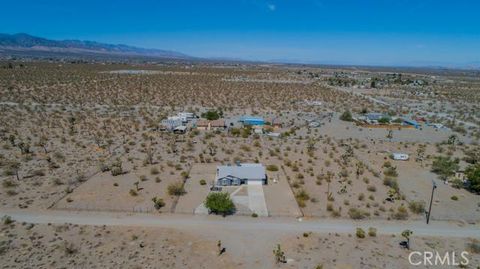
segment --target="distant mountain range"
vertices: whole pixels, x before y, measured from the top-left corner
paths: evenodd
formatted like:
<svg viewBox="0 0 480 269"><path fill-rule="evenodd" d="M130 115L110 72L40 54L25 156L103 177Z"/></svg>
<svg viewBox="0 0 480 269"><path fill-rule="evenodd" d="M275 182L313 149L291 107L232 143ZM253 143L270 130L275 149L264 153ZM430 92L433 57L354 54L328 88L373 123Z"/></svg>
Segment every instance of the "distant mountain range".
<svg viewBox="0 0 480 269"><path fill-rule="evenodd" d="M157 49L148 49L119 44L108 44L91 41L71 40L64 40L58 41L34 36L23 33L13 34L0 34L0 55L12 55L16 56L26 54L24 55L77 56L97 56L106 57L110 56L114 57L123 56L135 56L174 59L192 59L195 58L179 52Z"/></svg>

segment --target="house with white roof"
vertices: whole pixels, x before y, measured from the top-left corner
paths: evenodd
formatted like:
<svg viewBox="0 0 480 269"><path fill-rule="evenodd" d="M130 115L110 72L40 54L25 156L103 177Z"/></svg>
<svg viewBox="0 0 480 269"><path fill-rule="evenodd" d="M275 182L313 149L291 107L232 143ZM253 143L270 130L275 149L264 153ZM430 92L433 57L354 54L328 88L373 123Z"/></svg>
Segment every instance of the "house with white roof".
<svg viewBox="0 0 480 269"><path fill-rule="evenodd" d="M260 185L267 184L267 178L265 168L262 164L252 163L239 163L235 165L226 165L217 167L216 178L216 185L223 186L228 186L245 184L254 185Z"/></svg>

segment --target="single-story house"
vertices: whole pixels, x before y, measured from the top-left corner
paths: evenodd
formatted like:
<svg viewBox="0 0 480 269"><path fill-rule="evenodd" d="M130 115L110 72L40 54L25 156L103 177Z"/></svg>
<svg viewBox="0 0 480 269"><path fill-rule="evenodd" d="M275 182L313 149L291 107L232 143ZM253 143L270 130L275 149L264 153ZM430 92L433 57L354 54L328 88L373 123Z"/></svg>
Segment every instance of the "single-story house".
<svg viewBox="0 0 480 269"><path fill-rule="evenodd" d="M278 118L268 118L266 121L266 123L270 123L268 124L270 125L274 128L282 128L282 123L280 119Z"/></svg>
<svg viewBox="0 0 480 269"><path fill-rule="evenodd" d="M169 117L169 118L162 120L160 124L160 129L162 130L173 131L176 127L184 125L183 124L183 120L178 117Z"/></svg>
<svg viewBox="0 0 480 269"><path fill-rule="evenodd" d="M213 130L224 130L226 127L226 123L224 119L218 119L216 120L212 120L210 123L210 129Z"/></svg>
<svg viewBox="0 0 480 269"><path fill-rule="evenodd" d="M394 160L400 160L405 161L409 159L409 155L404 153L393 153L392 155Z"/></svg>
<svg viewBox="0 0 480 269"><path fill-rule="evenodd" d="M265 168L262 164L252 163L239 163L235 165L218 166L216 174L216 185L222 186L226 186L246 184L267 184L267 178Z"/></svg>
<svg viewBox="0 0 480 269"><path fill-rule="evenodd" d="M243 116L239 121L243 123L243 124L247 126L250 125L265 125L265 120L263 118L257 117Z"/></svg>
<svg viewBox="0 0 480 269"><path fill-rule="evenodd" d="M196 129L201 130L209 130L210 122L208 120L204 120L202 119L200 120L199 120L195 123Z"/></svg>
<svg viewBox="0 0 480 269"><path fill-rule="evenodd" d="M206 120L198 120L196 123L196 128L199 130L223 130L227 127L226 126L225 120L221 119L217 119L219 120L214 120L210 121Z"/></svg>

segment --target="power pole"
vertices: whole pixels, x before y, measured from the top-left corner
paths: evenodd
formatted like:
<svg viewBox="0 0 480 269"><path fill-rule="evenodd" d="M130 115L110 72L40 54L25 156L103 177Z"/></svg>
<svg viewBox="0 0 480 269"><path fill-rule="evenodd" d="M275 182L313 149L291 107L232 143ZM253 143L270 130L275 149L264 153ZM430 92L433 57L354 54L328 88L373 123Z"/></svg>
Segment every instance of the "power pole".
<svg viewBox="0 0 480 269"><path fill-rule="evenodd" d="M433 183L432 189L431 198L428 212L427 213L427 219L426 223L429 224L430 217L431 213L431 211L433 200L434 191L437 187L436 183L432 180L432 185Z"/></svg>

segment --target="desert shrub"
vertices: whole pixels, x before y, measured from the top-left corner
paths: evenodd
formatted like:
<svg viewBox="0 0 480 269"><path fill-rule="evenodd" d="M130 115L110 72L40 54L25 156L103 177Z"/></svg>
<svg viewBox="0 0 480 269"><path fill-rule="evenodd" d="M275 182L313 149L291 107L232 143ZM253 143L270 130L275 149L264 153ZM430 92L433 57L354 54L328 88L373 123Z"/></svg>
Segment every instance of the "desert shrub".
<svg viewBox="0 0 480 269"><path fill-rule="evenodd" d="M63 246L63 247L65 254L69 255L73 255L74 254L78 251L74 244L70 242L64 241Z"/></svg>
<svg viewBox="0 0 480 269"><path fill-rule="evenodd" d="M14 222L14 221L10 216L6 215L3 217L2 218L2 222L4 225L8 225Z"/></svg>
<svg viewBox="0 0 480 269"><path fill-rule="evenodd" d="M303 189L302 189L298 191L295 196L296 198L301 200L306 201L310 199L309 194Z"/></svg>
<svg viewBox="0 0 480 269"><path fill-rule="evenodd" d="M155 209L159 210L161 208L165 206L165 203L163 199L162 198L154 197L153 196L152 201L154 204Z"/></svg>
<svg viewBox="0 0 480 269"><path fill-rule="evenodd" d="M406 207L402 206L399 206L396 212L392 214L392 218L398 220L405 220L407 219L409 215Z"/></svg>
<svg viewBox="0 0 480 269"><path fill-rule="evenodd" d="M384 182L383 180L384 185L388 186L393 189L397 191L399 190L398 184L396 179L394 178L389 177L385 177Z"/></svg>
<svg viewBox="0 0 480 269"><path fill-rule="evenodd" d="M363 201L365 197L366 196L362 193L361 192L358 196L358 200L361 201Z"/></svg>
<svg viewBox="0 0 480 269"><path fill-rule="evenodd" d="M258 216L258 214L256 213L252 213L252 215L250 215L254 218L257 218Z"/></svg>
<svg viewBox="0 0 480 269"><path fill-rule="evenodd" d="M389 167L385 169L384 174L385 176L392 177L396 177L398 176L398 172L396 171L396 167Z"/></svg>
<svg viewBox="0 0 480 269"><path fill-rule="evenodd" d="M199 181L200 185L206 185L207 184L205 179L202 179Z"/></svg>
<svg viewBox="0 0 480 269"><path fill-rule="evenodd" d="M356 234L357 238L361 238L361 239L365 238L365 231L361 228L357 228L356 230Z"/></svg>
<svg viewBox="0 0 480 269"><path fill-rule="evenodd" d="M33 173L34 176L45 176L45 171L41 169L37 170L34 170Z"/></svg>
<svg viewBox="0 0 480 269"><path fill-rule="evenodd" d="M472 253L476 254L480 254L480 241L476 239L475 239L471 242L467 243L467 249Z"/></svg>
<svg viewBox="0 0 480 269"><path fill-rule="evenodd" d="M2 186L5 188L7 188L16 187L18 184L10 179L6 179L2 182Z"/></svg>
<svg viewBox="0 0 480 269"><path fill-rule="evenodd" d="M123 174L123 171L121 167L115 166L116 167L112 167L110 171L111 171L111 175L113 176L117 176Z"/></svg>
<svg viewBox="0 0 480 269"><path fill-rule="evenodd" d="M350 217L351 218L356 220L363 219L370 216L370 213L362 210L360 209L354 208L350 208L348 214Z"/></svg>
<svg viewBox="0 0 480 269"><path fill-rule="evenodd" d="M212 213L217 214L225 215L232 214L235 210L235 206L228 193L224 192L211 192L207 197L205 203L205 205Z"/></svg>
<svg viewBox="0 0 480 269"><path fill-rule="evenodd" d="M410 202L409 203L409 207L410 211L416 214L420 214L425 213L425 202L423 201L412 201Z"/></svg>
<svg viewBox="0 0 480 269"><path fill-rule="evenodd" d="M437 156L432 163L432 169L431 167L432 172L433 172L439 175L441 179L445 180L449 177L455 174L455 171L459 169L458 162L457 160L453 160L449 157Z"/></svg>
<svg viewBox="0 0 480 269"><path fill-rule="evenodd" d="M458 196L453 195L452 197L451 195L451 200L456 201L459 199Z"/></svg>
<svg viewBox="0 0 480 269"><path fill-rule="evenodd" d="M266 169L269 171L270 171L274 172L279 170L278 166L271 164L273 165L267 165Z"/></svg>
<svg viewBox="0 0 480 269"><path fill-rule="evenodd" d="M351 112L348 110L347 110L340 116L340 120L345 121L353 121L353 118Z"/></svg>
<svg viewBox="0 0 480 269"><path fill-rule="evenodd" d="M167 188L168 194L174 196L172 195L179 196L183 195L186 193L184 187L182 183L178 182L177 183L173 183L168 186Z"/></svg>
<svg viewBox="0 0 480 269"><path fill-rule="evenodd" d="M152 167L150 170L151 175L158 175L160 171L159 170L157 167Z"/></svg>
<svg viewBox="0 0 480 269"><path fill-rule="evenodd" d="M130 195L133 196L138 196L138 192L136 190L132 189L130 189L129 192Z"/></svg>
<svg viewBox="0 0 480 269"><path fill-rule="evenodd" d="M377 231L377 229L372 227L371 226L368 230L368 235L371 237L376 237Z"/></svg>
<svg viewBox="0 0 480 269"><path fill-rule="evenodd" d="M371 192L376 192L376 187L373 185L369 185L368 187L367 185L367 190Z"/></svg>
<svg viewBox="0 0 480 269"><path fill-rule="evenodd" d="M468 189L473 192L480 193L480 163L476 163L478 164L468 166L466 170L465 171L465 175L467 176L469 184Z"/></svg>

